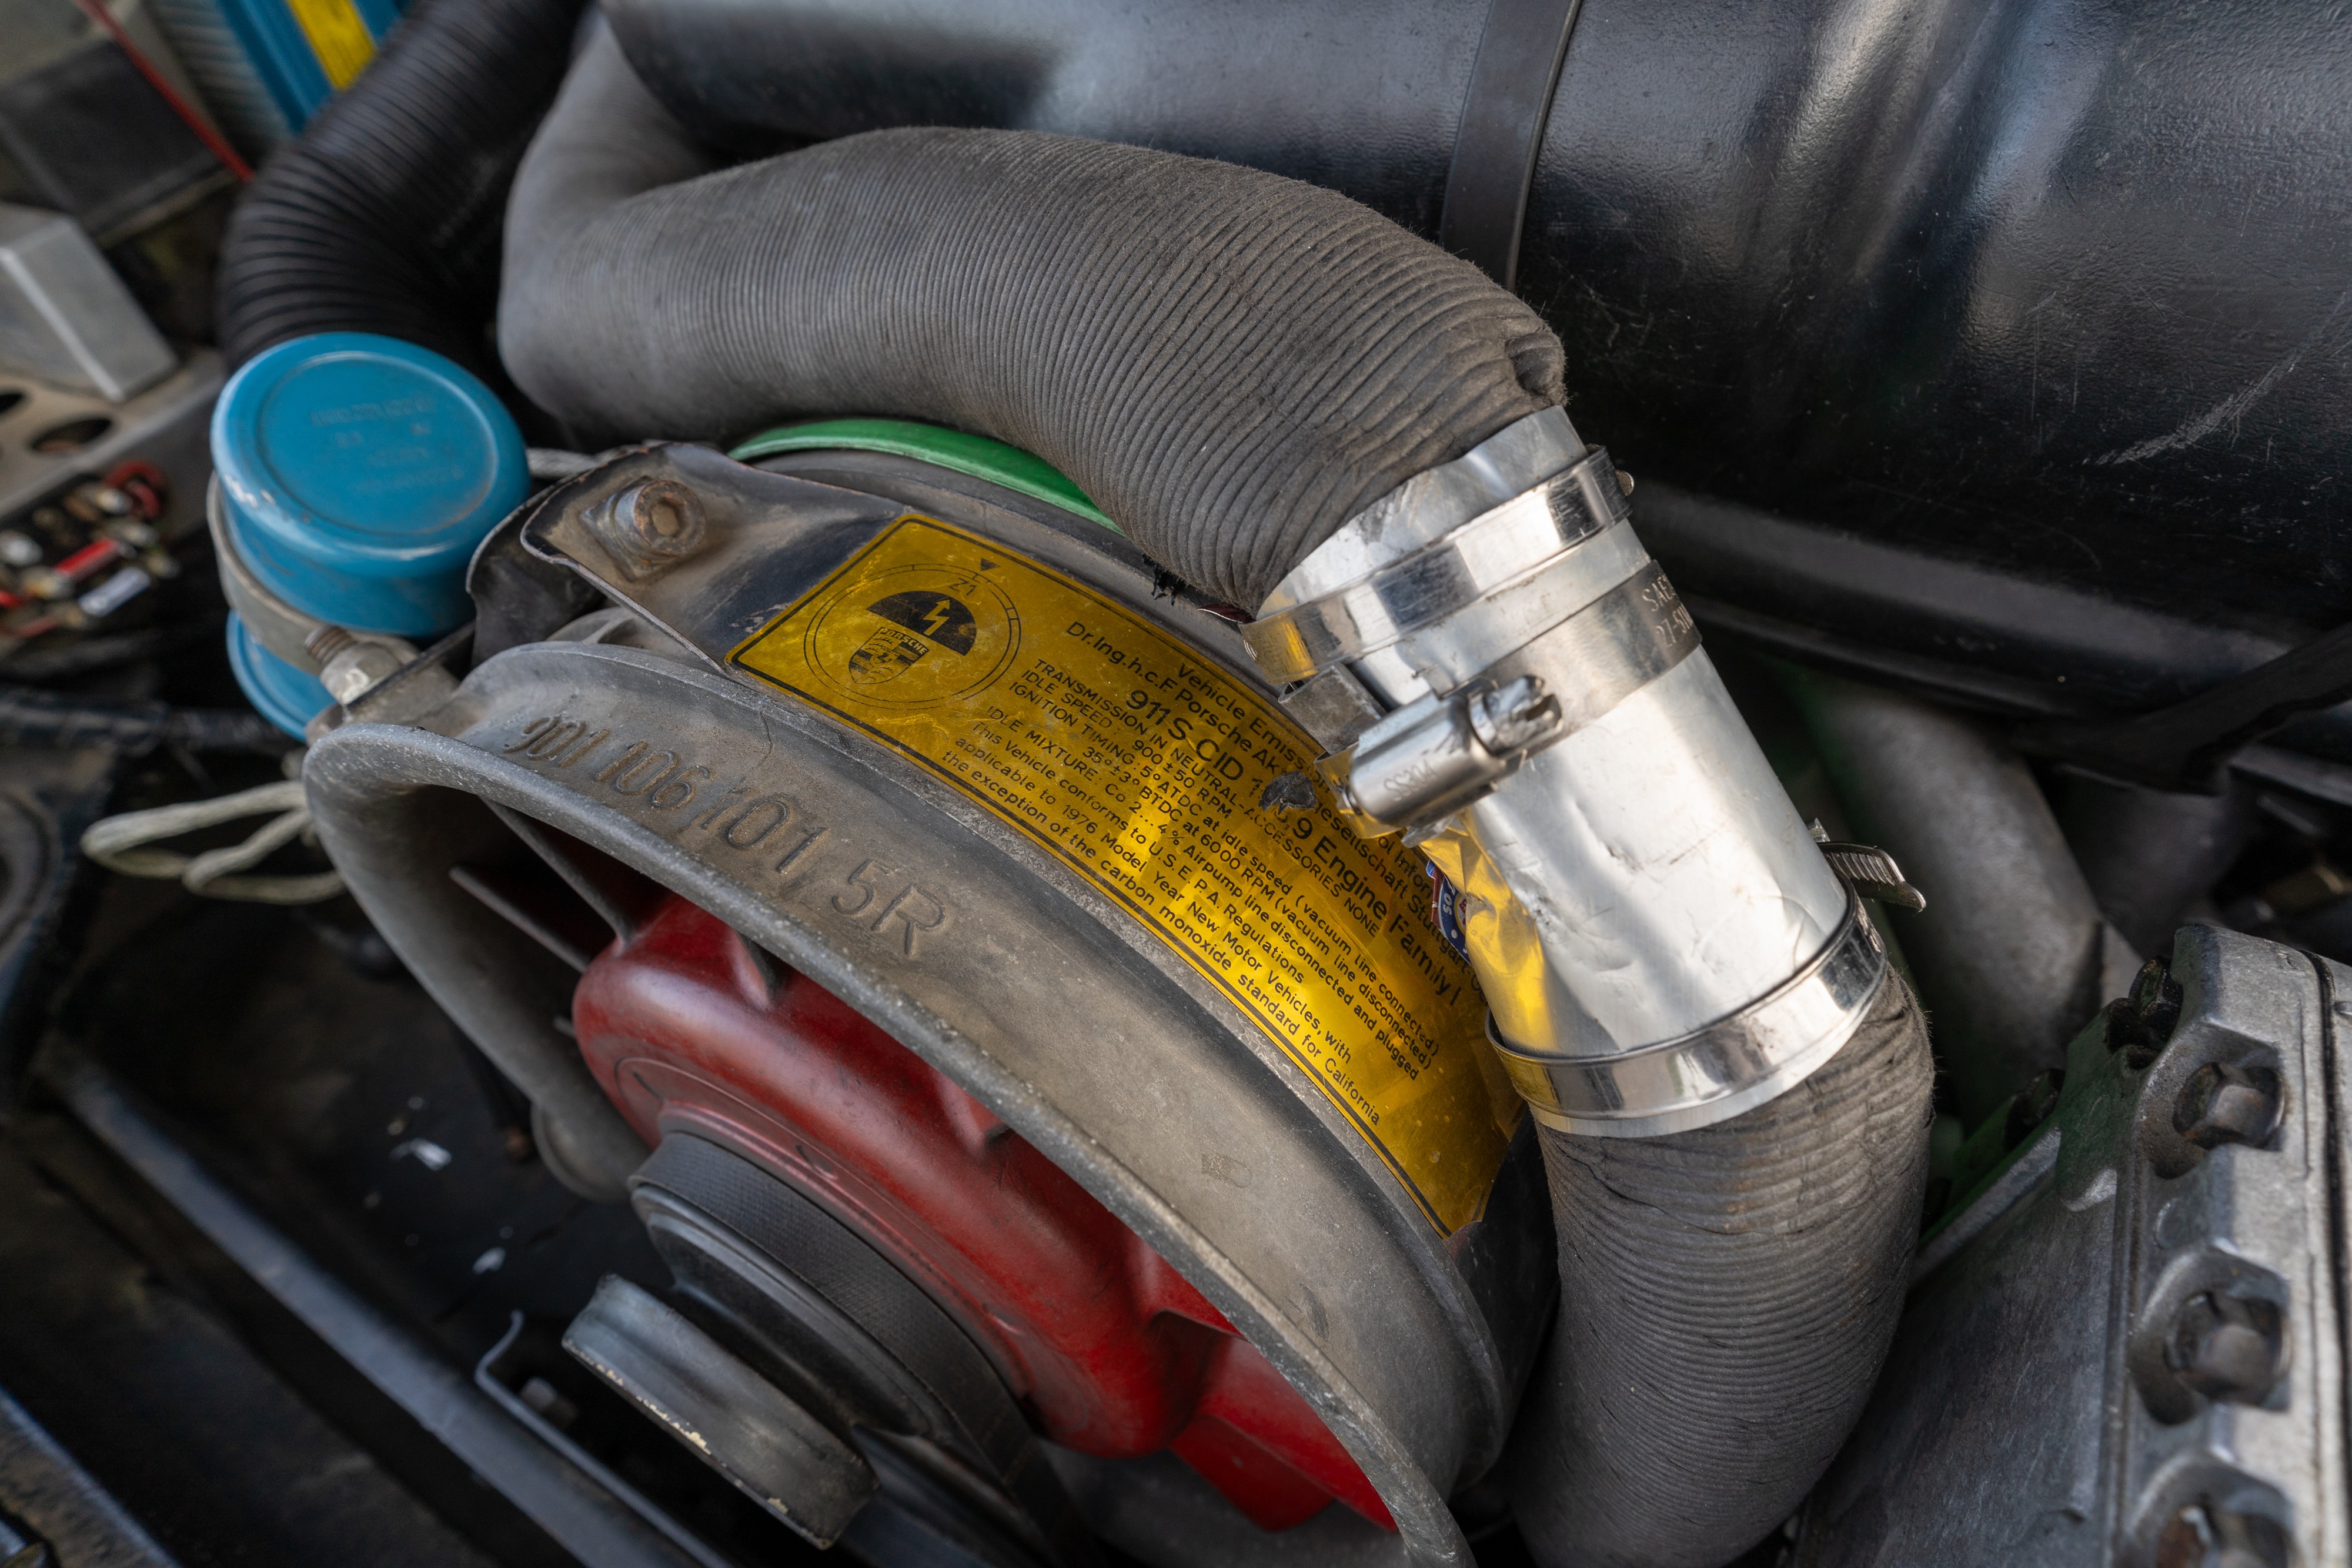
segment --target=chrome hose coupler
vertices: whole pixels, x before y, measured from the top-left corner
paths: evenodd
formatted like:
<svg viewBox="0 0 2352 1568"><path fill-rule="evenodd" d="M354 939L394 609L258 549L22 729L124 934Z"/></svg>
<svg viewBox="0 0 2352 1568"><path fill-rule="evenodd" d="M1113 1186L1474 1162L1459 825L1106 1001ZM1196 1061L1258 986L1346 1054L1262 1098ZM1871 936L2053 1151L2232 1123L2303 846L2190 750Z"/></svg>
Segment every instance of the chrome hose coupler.
<svg viewBox="0 0 2352 1568"><path fill-rule="evenodd" d="M1243 634L1262 672L1284 686L1284 706L1326 747L1322 774L1344 816L1367 837L1402 831L1456 886L1466 946L1492 1009L1489 1034L1512 1080L1540 1121L1578 1134L1652 1135L1723 1121L1795 1085L1849 1039L1883 982L1886 960L1870 922L1799 818L1699 644L1696 625L1629 522L1630 484L1552 408L1507 427L1459 459L1417 476L1349 521L1280 584Z"/></svg>

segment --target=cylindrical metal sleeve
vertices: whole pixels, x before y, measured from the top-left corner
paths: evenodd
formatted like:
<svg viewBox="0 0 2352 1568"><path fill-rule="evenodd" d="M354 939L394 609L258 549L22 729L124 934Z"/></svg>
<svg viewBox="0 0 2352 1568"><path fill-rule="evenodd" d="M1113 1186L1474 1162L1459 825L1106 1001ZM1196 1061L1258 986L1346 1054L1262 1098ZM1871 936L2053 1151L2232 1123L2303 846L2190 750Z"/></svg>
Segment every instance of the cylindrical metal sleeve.
<svg viewBox="0 0 2352 1568"><path fill-rule="evenodd" d="M1507 1477L1523 1534L1546 1568L1714 1568L1757 1542L1793 1511L1852 1428L1887 1348L1902 1305L1924 1190L1932 1075L1924 1019L1900 976L1890 976L1864 1023L1834 1059L1784 1095L1723 1124L1643 1141L1542 1134L1559 1242L1560 1313L1514 1434Z"/></svg>
<svg viewBox="0 0 2352 1568"><path fill-rule="evenodd" d="M1535 313L1471 267L1340 194L1256 171L1127 146L1022 132L906 130L857 136L618 199L614 148L686 147L685 133L636 82L608 37L599 36L565 88L517 183L499 322L500 349L520 386L589 437L730 435L791 414L886 413L983 433L1034 453L1065 471L1149 553L1188 581L1252 606L1308 550L1373 498L1563 396L1558 342Z"/></svg>

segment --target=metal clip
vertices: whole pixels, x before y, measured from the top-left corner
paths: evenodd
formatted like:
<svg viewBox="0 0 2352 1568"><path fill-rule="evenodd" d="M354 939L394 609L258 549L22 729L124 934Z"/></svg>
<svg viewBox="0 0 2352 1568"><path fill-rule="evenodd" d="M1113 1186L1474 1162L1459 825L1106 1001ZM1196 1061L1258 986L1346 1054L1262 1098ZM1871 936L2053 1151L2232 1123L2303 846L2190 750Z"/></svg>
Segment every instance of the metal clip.
<svg viewBox="0 0 2352 1568"><path fill-rule="evenodd" d="M1896 860L1886 851L1872 845L1831 841L1818 819L1808 827L1833 873L1860 897L1908 909L1915 913L1924 912L1927 903L1923 892L1906 881Z"/></svg>
<svg viewBox="0 0 2352 1568"><path fill-rule="evenodd" d="M1523 675L1501 685L1474 681L1446 697L1428 696L1393 713L1364 732L1352 751L1328 761L1325 770L1342 814L1366 837L1416 831L1475 802L1517 770L1529 754L1565 734L1560 706L1538 676Z"/></svg>

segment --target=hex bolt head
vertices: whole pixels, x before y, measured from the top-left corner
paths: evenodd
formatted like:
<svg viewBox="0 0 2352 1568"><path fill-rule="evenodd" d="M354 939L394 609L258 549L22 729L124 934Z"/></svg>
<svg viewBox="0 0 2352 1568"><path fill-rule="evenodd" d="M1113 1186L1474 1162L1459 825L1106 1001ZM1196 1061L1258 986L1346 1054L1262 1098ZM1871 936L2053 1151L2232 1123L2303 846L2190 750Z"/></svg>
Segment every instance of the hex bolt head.
<svg viewBox="0 0 2352 1568"><path fill-rule="evenodd" d="M2283 1108L2278 1075L2265 1068L2208 1062L2190 1076L2175 1103L2173 1128L2188 1142L2210 1150L2228 1142L2256 1146L2266 1143L2277 1128Z"/></svg>
<svg viewBox="0 0 2352 1568"><path fill-rule="evenodd" d="M673 480L655 479L628 487L587 512L583 519L633 576L672 564L701 549L708 535L707 522L699 497L689 486Z"/></svg>
<svg viewBox="0 0 2352 1568"><path fill-rule="evenodd" d="M698 501L691 490L673 482L654 482L633 489L625 513L635 538L646 549L664 554L677 554L698 543L704 526Z"/></svg>
<svg viewBox="0 0 2352 1568"><path fill-rule="evenodd" d="M2285 1354L2284 1317L2275 1301L2208 1291L2185 1303L2178 1316L2164 1357L2182 1384L2210 1399L2258 1405L2284 1375Z"/></svg>

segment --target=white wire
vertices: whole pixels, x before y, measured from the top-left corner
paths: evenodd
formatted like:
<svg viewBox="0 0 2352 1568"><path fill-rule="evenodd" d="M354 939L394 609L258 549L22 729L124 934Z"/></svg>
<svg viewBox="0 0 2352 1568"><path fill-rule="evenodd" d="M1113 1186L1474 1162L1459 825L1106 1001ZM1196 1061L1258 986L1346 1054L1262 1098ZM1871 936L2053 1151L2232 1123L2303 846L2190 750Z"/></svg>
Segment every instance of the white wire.
<svg viewBox="0 0 2352 1568"><path fill-rule="evenodd" d="M336 896L343 891L342 878L335 872L301 875L239 875L311 828L301 781L297 779L260 786L212 800L118 814L94 823L80 839L81 852L108 869L134 877L180 881L191 893L227 900L287 904L313 903ZM146 846L195 831L264 814L271 818L240 843L193 855Z"/></svg>

